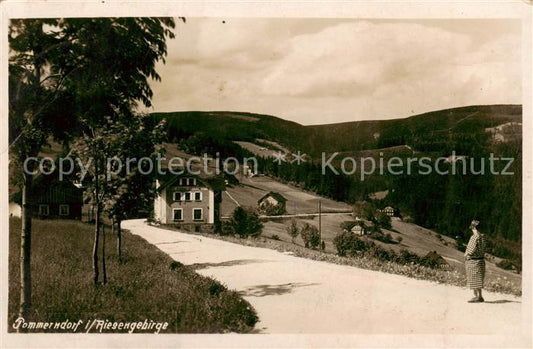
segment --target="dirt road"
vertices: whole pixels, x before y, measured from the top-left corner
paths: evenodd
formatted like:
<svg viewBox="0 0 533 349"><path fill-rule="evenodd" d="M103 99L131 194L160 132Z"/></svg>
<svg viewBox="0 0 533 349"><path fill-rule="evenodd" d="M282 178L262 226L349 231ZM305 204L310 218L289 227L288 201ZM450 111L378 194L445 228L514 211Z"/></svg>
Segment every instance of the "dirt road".
<svg viewBox="0 0 533 349"><path fill-rule="evenodd" d="M295 257L267 249L250 247L209 238L148 226L141 220L124 221L123 226L156 246L176 260L188 265L195 265L199 273L217 279L232 289L239 290L257 311L261 321L255 326L260 333L333 333L356 334L428 334L437 335L486 334L511 336L516 339L522 331L521 298L512 296L486 292L484 304L470 304L465 301L471 297L470 290L405 277Z"/></svg>

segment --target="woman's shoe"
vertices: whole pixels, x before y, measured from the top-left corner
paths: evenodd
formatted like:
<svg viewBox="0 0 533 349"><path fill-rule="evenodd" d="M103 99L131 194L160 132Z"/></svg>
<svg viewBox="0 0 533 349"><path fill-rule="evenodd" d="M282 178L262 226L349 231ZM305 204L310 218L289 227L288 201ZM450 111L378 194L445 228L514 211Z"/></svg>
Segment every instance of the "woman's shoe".
<svg viewBox="0 0 533 349"><path fill-rule="evenodd" d="M467 302L471 303L475 303L484 302L484 299L481 297L475 297L471 299Z"/></svg>

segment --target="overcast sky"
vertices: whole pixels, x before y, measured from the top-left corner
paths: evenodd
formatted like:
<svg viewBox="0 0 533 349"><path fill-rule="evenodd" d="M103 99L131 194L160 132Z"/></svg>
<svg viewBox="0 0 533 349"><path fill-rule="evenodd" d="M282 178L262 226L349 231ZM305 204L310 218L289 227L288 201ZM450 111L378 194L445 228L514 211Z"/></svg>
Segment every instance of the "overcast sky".
<svg viewBox="0 0 533 349"><path fill-rule="evenodd" d="M474 104L486 104L521 103L521 27L519 21L505 20L359 20L305 19L219 19L187 18L187 23L177 22L176 38L168 42L168 55L165 63L157 66L163 82L152 84L154 94L152 111L217 110L244 111L274 115L303 124L317 124L361 120L399 118L434 110Z"/></svg>

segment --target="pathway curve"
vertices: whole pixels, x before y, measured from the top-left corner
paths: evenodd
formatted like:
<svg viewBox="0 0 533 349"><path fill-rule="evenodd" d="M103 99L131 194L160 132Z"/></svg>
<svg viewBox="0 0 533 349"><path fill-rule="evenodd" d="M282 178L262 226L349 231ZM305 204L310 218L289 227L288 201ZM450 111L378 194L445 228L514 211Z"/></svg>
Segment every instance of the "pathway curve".
<svg viewBox="0 0 533 349"><path fill-rule="evenodd" d="M195 235L148 226L141 220L130 220L123 223L123 227L142 237L176 260L188 265L195 265L198 273L215 278L229 287L240 292L257 310L260 320L256 327L259 332L272 333L430 334L489 334L518 336L521 330L521 297L486 292L484 304L470 304L465 301L472 295L467 289L389 274L291 256L270 249L250 247Z"/></svg>

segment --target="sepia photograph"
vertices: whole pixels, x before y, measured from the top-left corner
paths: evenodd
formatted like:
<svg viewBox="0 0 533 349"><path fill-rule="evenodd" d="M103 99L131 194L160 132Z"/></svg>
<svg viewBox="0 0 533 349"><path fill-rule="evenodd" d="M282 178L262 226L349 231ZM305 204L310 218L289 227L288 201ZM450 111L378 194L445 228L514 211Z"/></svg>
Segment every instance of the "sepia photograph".
<svg viewBox="0 0 533 349"><path fill-rule="evenodd" d="M7 1L2 4L2 198L2 347L524 347L531 347L531 224L528 132L531 114L531 8L524 0L491 6L481 15L466 4L463 12L450 5L436 16L429 5L418 13L409 5L395 15L387 3L285 3L270 3L165 3L85 2L59 12L69 2L36 2L49 12L36 12L26 2Z"/></svg>

